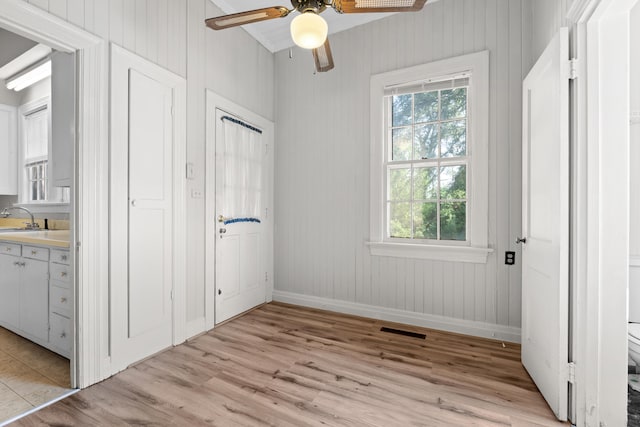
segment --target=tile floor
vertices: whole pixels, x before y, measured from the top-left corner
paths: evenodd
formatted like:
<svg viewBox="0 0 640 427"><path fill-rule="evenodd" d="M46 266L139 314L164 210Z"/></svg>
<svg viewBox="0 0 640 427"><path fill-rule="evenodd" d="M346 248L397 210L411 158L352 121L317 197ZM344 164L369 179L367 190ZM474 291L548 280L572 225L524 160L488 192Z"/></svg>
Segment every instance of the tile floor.
<svg viewBox="0 0 640 427"><path fill-rule="evenodd" d="M3 328L0 328L0 425L5 421L67 393L70 389L69 360L62 357L15 334Z"/></svg>

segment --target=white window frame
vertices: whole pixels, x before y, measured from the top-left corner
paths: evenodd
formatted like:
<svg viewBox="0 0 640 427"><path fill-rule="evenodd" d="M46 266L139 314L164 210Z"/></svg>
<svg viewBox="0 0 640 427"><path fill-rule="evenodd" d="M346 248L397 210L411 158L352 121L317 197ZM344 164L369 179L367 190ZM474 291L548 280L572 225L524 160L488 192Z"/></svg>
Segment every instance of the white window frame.
<svg viewBox="0 0 640 427"><path fill-rule="evenodd" d="M51 161L52 142L51 119L51 99L48 95L47 96L28 102L20 106L18 110L19 124L19 145L18 174L19 178L18 201L14 206L20 206L27 207L34 213L69 213L69 201L64 199L63 191L69 191L52 186L51 181ZM48 115L48 135L47 158L42 160L47 160L48 170L48 199L43 201L36 201L28 200L28 179L25 171L26 161L25 156L24 137L26 117L33 113L46 108Z"/></svg>
<svg viewBox="0 0 640 427"><path fill-rule="evenodd" d="M371 255L426 259L478 263L486 263L488 254L494 251L488 245L488 170L489 52L483 51L371 76L370 97L371 108L370 113L370 240L368 244ZM467 173L467 240L463 242L449 241L445 240L424 242L419 240L386 238L386 156L385 89L394 86L410 85L462 75L469 76L468 99L468 114L467 133L469 165Z"/></svg>

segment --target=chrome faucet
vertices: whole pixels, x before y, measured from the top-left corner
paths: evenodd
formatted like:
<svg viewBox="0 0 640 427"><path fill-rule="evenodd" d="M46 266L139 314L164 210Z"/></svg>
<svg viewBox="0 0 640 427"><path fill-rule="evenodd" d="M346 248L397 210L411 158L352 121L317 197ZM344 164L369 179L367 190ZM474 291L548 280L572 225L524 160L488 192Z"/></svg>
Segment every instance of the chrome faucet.
<svg viewBox="0 0 640 427"><path fill-rule="evenodd" d="M36 223L34 217L33 213L31 211L24 207L18 206L12 206L8 207L5 207L0 213L0 217L1 215L4 219L12 214L7 210L11 209L16 210L21 210L29 214L31 219L31 223L26 223L26 228L29 229L39 229L39 224Z"/></svg>

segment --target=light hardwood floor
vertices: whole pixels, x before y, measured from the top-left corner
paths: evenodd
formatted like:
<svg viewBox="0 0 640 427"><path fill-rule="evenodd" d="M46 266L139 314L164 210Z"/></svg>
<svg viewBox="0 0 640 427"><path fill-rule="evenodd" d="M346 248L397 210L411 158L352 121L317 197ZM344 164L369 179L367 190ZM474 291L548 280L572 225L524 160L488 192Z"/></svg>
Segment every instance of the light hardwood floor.
<svg viewBox="0 0 640 427"><path fill-rule="evenodd" d="M65 425L118 426L130 425L301 426L546 426L559 425L520 363L520 346L499 342L275 303L271 303L223 325L208 333L138 364L117 375L18 421L19 426ZM426 340L380 332L382 326L427 333Z"/></svg>
<svg viewBox="0 0 640 427"><path fill-rule="evenodd" d="M0 328L0 423L10 419L65 394L70 391L70 381L69 360L62 357L15 334L3 328Z"/></svg>

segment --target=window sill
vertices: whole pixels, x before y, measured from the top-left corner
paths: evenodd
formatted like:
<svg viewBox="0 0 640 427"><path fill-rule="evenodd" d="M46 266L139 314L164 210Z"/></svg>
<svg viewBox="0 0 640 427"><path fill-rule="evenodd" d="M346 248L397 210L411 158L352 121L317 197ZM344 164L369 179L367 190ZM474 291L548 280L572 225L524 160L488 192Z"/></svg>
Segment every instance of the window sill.
<svg viewBox="0 0 640 427"><path fill-rule="evenodd" d="M375 242L367 242L372 256L382 256L421 259L470 263L486 264L488 255L494 251L490 248L482 248L463 246L449 246L397 243Z"/></svg>

